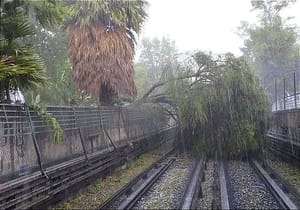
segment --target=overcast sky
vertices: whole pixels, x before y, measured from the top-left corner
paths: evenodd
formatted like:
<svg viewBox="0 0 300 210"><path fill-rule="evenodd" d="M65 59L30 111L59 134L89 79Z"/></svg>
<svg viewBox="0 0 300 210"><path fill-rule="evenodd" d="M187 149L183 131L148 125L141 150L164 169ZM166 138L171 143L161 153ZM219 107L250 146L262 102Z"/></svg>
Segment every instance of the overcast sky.
<svg viewBox="0 0 300 210"><path fill-rule="evenodd" d="M149 17L143 28L140 38L145 37L156 37L169 36L171 40L176 40L176 44L180 52L198 50L211 51L214 53L218 53L231 52L237 55L241 54L239 49L243 44L243 40L236 34L237 28L240 24L240 21L247 21L251 23L256 23L257 21L256 12L251 12L251 5L250 0L147 0L150 4L148 11ZM291 7L284 10L282 14L285 16L295 16L295 19L290 22L295 23L300 27L300 2L299 1Z"/></svg>

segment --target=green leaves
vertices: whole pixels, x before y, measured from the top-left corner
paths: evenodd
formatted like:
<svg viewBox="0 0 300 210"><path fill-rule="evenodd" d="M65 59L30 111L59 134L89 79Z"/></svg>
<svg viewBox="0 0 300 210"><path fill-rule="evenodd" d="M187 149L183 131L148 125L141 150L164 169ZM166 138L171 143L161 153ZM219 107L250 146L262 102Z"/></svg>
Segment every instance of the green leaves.
<svg viewBox="0 0 300 210"><path fill-rule="evenodd" d="M40 84L45 85L47 84L47 78L44 76L45 70L44 64L37 53L35 53L33 49L29 47L24 46L20 46L17 41L13 41L8 45L2 44L3 48L0 49L0 81L6 78L10 78L10 87L14 89L19 88L24 89L33 87ZM2 41L0 40L0 43L5 43Z"/></svg>
<svg viewBox="0 0 300 210"><path fill-rule="evenodd" d="M292 71L296 70L300 56L300 48L298 43L297 45L297 40L299 37L295 26L289 25L287 21L280 16L280 12L289 5L293 4L293 0L276 1L270 0L262 0L256 1L252 1L253 10L257 10L259 13L259 17L260 25L249 26L249 24L243 23L242 32L247 38L244 42L245 46L242 50L247 59L249 60L261 78L264 83L264 86L270 94L273 94L274 84L275 79L280 80ZM278 84L278 86L282 86L284 84Z"/></svg>
<svg viewBox="0 0 300 210"><path fill-rule="evenodd" d="M40 101L40 95L37 95L33 101L32 105L30 107L35 111L36 111L39 116L44 120L46 124L53 132L53 138L55 142L59 142L63 140L63 131L60 125L56 119L50 114L46 111L46 105L44 104Z"/></svg>
<svg viewBox="0 0 300 210"><path fill-rule="evenodd" d="M24 12L20 11L16 11L16 13L12 15L8 16L8 15L4 13L0 13L1 20L0 27L1 34L6 41L7 39L8 43L9 43L16 39L35 34L35 30L34 28L28 21L25 17Z"/></svg>
<svg viewBox="0 0 300 210"><path fill-rule="evenodd" d="M135 1L127 0L84 0L75 3L71 12L72 22L81 26L85 26L95 22L99 21L106 26L108 31L113 29L114 24L121 26L123 26L128 29L132 30L136 33L140 33L141 28L142 24L145 20L147 18L147 14L145 10L148 4L145 0L133 0ZM130 33L129 32L129 36L134 40L134 34Z"/></svg>
<svg viewBox="0 0 300 210"><path fill-rule="evenodd" d="M63 1L51 0L41 0L37 1L30 1L28 4L29 9L30 7L34 9L34 15L36 19L44 28L48 28L55 25L62 25L62 24L64 20L65 19L69 17L71 11L69 7L65 6Z"/></svg>
<svg viewBox="0 0 300 210"><path fill-rule="evenodd" d="M187 145L193 144L192 148L192 152L201 151L203 147L207 151L216 150L218 145L223 155L229 157L244 155L250 151L254 151L258 150L265 131L263 126L268 112L268 99L260 83L258 78L250 67L246 62L243 57L237 58L230 54L216 56L208 55L202 52L198 52L193 57L195 66L192 74L189 68L183 69L191 74L191 77L178 80L174 79L168 82L167 92L170 93L170 99L177 113L179 119L183 127L185 138ZM184 75L186 73L180 72Z"/></svg>

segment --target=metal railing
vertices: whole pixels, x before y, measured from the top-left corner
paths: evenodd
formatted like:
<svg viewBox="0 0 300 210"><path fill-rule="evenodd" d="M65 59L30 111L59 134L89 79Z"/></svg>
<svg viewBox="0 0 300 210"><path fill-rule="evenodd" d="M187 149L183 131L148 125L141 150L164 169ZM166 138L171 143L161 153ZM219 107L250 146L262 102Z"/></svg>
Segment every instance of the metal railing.
<svg viewBox="0 0 300 210"><path fill-rule="evenodd" d="M285 97L285 98L279 100L274 103L273 103L272 107L272 111L288 110L295 109L300 109L300 92L299 92L294 95L290 95Z"/></svg>
<svg viewBox="0 0 300 210"><path fill-rule="evenodd" d="M47 112L57 120L64 132L65 131L77 130L78 126L82 128L103 127L108 128L119 127L120 124L126 124L127 127L135 125L140 126L142 122L144 126L147 125L146 129L150 132L154 129L161 127L165 124L162 120L158 119L152 112L145 108L133 106L134 107L87 107L47 106ZM16 105L0 104L0 141L8 137L16 137L22 135L31 135L30 128L28 122L28 117L23 105ZM34 134L52 132L51 128L49 128L41 117L40 118L34 110L30 109L30 114L34 129Z"/></svg>
<svg viewBox="0 0 300 210"><path fill-rule="evenodd" d="M279 88L278 89L278 84L276 80L275 81L274 97L274 101L272 105L272 111L279 111L284 110L299 109L300 107L300 91L298 85L299 87L299 78L300 72L295 71L292 78L286 79L288 78L283 78L283 87Z"/></svg>
<svg viewBox="0 0 300 210"><path fill-rule="evenodd" d="M54 142L53 137L54 132L34 110L23 105L18 105L0 104L0 178L4 175L11 173L16 173L23 174L23 171L36 171L44 165L47 167L64 161L69 160L84 154L86 156L110 146L126 141L147 138L163 130L167 127L166 119L155 113L148 107L132 105L124 107L81 107L59 106L47 106L47 113L56 118L63 131L64 140L60 142Z"/></svg>

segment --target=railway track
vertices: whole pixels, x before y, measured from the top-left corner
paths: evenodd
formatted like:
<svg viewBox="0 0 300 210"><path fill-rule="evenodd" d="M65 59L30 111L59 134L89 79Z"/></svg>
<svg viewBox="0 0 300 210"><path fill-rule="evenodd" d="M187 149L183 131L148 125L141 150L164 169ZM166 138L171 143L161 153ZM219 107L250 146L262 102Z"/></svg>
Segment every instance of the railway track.
<svg viewBox="0 0 300 210"><path fill-rule="evenodd" d="M175 154L176 151L174 147L161 158L140 174L133 179L112 196L97 208L100 209L110 209L115 208L119 209L132 208L136 203L149 189L160 177L170 166L174 162L175 158L169 157Z"/></svg>
<svg viewBox="0 0 300 210"><path fill-rule="evenodd" d="M163 157L127 184L111 197L101 205L98 209L131 209L148 208L147 202L151 202L151 196L155 198L155 197L149 189L152 188L154 195L158 190L153 190L152 187L155 183L158 186L163 184L166 180L161 180L161 183L156 182L160 179L162 179L162 175L165 175L164 179L170 178L170 176L176 176L176 173L169 172L169 174L164 174L171 166L177 160L172 157L166 158L171 155L169 154ZM180 201L175 204L175 206L169 206L169 208L175 207L179 209L188 209L195 208L197 204L199 196L202 194L201 186L201 182L203 179L205 164L205 156L197 159L192 164L188 162L188 165L193 166L186 170L191 171L186 178L186 180L182 190L180 190L182 193ZM168 197L172 197L174 195L168 195ZM148 193L148 197L144 196ZM163 201L156 201L159 202L165 202Z"/></svg>
<svg viewBox="0 0 300 210"><path fill-rule="evenodd" d="M165 184L166 180L177 175L170 171L177 159L172 158L162 160L166 157L161 158L160 163L155 164L125 186L111 198L99 207L99 209L138 209L142 208L146 209L157 208L198 209L211 208L219 201L219 208L226 209L251 209L255 208L276 209L298 209L299 203L289 197L293 194L288 186L281 182L279 178L274 179L275 175L268 170L256 160L250 160L249 162L241 161L230 161L224 162L220 161L216 166L217 161L213 159L207 159L203 156L190 163L190 167L189 172L186 176L186 180L180 195L176 195L179 202L160 206L156 203L164 203L163 192L160 192L161 186ZM216 170L218 174L219 180L212 178ZM217 197L214 191L218 191L218 195L220 195L220 201L214 197ZM215 181L219 182L219 189L215 189ZM174 197L174 192L169 192L168 197ZM156 202L153 202L156 198Z"/></svg>
<svg viewBox="0 0 300 210"><path fill-rule="evenodd" d="M300 206L300 194L296 186L290 183L283 177L274 170L265 160L261 160L262 164L262 166L268 173L273 180L275 180L276 184L277 182L283 190L292 200L297 206Z"/></svg>
<svg viewBox="0 0 300 210"><path fill-rule="evenodd" d="M221 200L221 209L231 209L233 208L238 209L251 209L255 208L276 209L298 209L297 205L293 202L281 187L274 179L272 175L270 175L258 161L252 159L250 162L240 161L234 161L220 162L219 167L219 176Z"/></svg>
<svg viewBox="0 0 300 210"><path fill-rule="evenodd" d="M178 209L193 209L196 207L198 199L201 195L202 194L201 183L204 173L205 157L203 156L197 160L191 175L189 179L189 183L186 186L185 192L182 198L178 207Z"/></svg>

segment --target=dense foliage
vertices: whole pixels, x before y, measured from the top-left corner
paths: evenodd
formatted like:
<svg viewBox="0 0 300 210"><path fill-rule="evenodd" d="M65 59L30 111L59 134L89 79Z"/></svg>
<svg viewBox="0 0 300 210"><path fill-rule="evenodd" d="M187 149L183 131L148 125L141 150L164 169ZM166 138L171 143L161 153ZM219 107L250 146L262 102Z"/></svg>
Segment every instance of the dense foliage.
<svg viewBox="0 0 300 210"><path fill-rule="evenodd" d="M22 42L22 38L34 35L36 29L28 21L25 2L21 1L1 1L0 10L0 47L0 101L10 103L10 96L9 91L12 89L22 88L23 89L30 87L37 84L46 84L46 79L44 75L45 69L43 62L38 55L30 45L27 45Z"/></svg>
<svg viewBox="0 0 300 210"><path fill-rule="evenodd" d="M194 150L198 152L205 150L208 152L219 150L220 154L226 157L242 156L249 153L258 151L263 145L266 118L268 114L268 99L260 82L253 70L247 63L243 57L237 58L230 54L215 57L209 54L198 52L191 57L189 61L184 63L176 68L180 68L181 75L175 77L170 75L168 80L163 83L165 87L164 98L159 94L159 100L152 100L157 97L153 92L147 96L147 100L156 103L167 104L171 106L168 113L177 116L177 121L181 127L182 137L184 140L182 143L183 149Z"/></svg>

